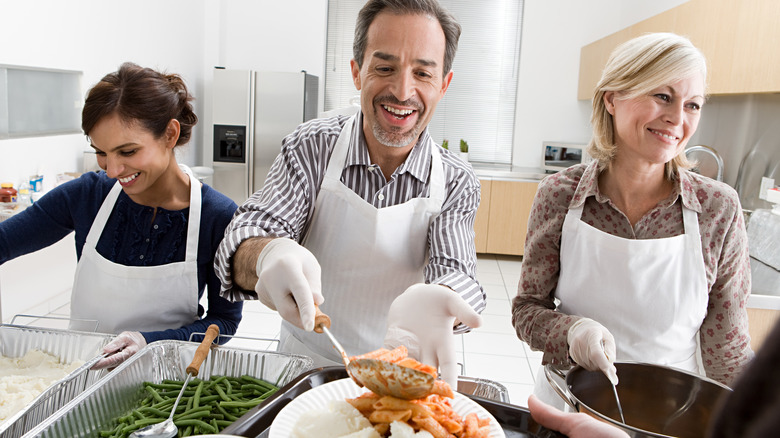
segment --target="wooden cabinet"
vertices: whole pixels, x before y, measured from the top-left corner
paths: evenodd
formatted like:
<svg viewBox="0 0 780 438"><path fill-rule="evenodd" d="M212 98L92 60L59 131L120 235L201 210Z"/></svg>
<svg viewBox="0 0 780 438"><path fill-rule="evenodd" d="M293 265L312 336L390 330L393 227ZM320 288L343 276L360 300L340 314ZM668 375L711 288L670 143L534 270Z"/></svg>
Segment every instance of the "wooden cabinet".
<svg viewBox="0 0 780 438"><path fill-rule="evenodd" d="M748 308L747 311L749 323L749 331L751 338L751 347L754 351L758 351L760 347L775 325L780 319L780 310L756 308Z"/></svg>
<svg viewBox="0 0 780 438"><path fill-rule="evenodd" d="M688 37L707 56L709 75L709 93L715 95L780 92L780 57L776 51L780 43L780 26L775 25L780 14L780 2L776 0L756 0L744 1L722 0L692 0L585 46L581 49L578 99L590 99L611 51L621 43L648 32L674 32Z"/></svg>
<svg viewBox="0 0 780 438"><path fill-rule="evenodd" d="M528 181L514 181L481 179L481 200L475 222L475 243L477 253L483 253L509 255L523 255L528 219L535 194L538 186L538 182Z"/></svg>

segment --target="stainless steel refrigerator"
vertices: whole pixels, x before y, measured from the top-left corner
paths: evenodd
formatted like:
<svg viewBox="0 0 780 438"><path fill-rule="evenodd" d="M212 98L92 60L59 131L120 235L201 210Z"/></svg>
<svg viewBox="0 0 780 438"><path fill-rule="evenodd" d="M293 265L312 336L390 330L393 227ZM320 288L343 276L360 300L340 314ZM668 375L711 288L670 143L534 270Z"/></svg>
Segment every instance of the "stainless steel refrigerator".
<svg viewBox="0 0 780 438"><path fill-rule="evenodd" d="M318 77L303 72L278 72L224 69L214 68L213 96L213 187L228 196L240 205L254 192L261 189L272 163L280 151L283 138L292 132L299 124L317 117Z"/></svg>

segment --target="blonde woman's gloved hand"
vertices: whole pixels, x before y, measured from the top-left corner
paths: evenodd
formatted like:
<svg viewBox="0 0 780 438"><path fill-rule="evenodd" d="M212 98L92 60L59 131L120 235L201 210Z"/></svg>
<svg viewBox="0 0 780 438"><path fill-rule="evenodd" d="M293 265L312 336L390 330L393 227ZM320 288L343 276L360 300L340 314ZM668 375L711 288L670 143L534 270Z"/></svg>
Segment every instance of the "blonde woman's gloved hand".
<svg viewBox="0 0 780 438"><path fill-rule="evenodd" d="M126 331L120 333L116 338L107 344L102 349L103 353L108 353L110 354L97 362L91 369L114 368L136 353L147 344L144 337L140 332L130 331Z"/></svg>
<svg viewBox="0 0 780 438"><path fill-rule="evenodd" d="M384 341L385 347L390 349L403 345L408 349L409 355L423 363L439 368L442 379L449 383L453 390L457 390L458 367L455 350L455 337L452 331L456 320L474 329L482 324L481 316L475 311L455 292L445 286L419 283L411 286L392 302L388 315L388 327Z"/></svg>
<svg viewBox="0 0 780 438"><path fill-rule="evenodd" d="M315 304L320 305L324 300L321 291L321 268L315 257L309 250L289 238L275 238L265 245L258 258L256 266L256 271L258 278L255 288L258 298L263 304L278 312L283 319L306 331L312 331L314 327Z"/></svg>
<svg viewBox="0 0 780 438"><path fill-rule="evenodd" d="M574 361L586 369L592 371L601 370L613 384L617 384L618 380L614 363L616 352L616 344L613 336L603 325L589 318L582 318L573 324L568 332L567 339L569 347L569 354Z"/></svg>

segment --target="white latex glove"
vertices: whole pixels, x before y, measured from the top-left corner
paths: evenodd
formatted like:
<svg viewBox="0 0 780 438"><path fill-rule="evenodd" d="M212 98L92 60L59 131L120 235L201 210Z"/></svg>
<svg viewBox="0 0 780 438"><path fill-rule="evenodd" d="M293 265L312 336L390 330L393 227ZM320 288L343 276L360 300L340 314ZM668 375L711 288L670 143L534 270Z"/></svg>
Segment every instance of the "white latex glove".
<svg viewBox="0 0 780 438"><path fill-rule="evenodd" d="M456 320L474 328L479 327L482 322L481 316L477 313L454 291L444 286L431 284L416 284L411 286L392 302L388 316L388 327L384 341L385 348L391 349L403 345L408 349L410 356L425 364L438 367L442 378L456 391L458 368L455 351L455 336L452 331Z"/></svg>
<svg viewBox="0 0 780 438"><path fill-rule="evenodd" d="M307 331L312 331L314 327L315 304L320 305L324 300L321 291L321 268L315 257L310 251L291 239L285 238L275 238L264 247L257 260L256 271L258 278L255 288L258 298L263 304L278 312L282 318L296 326Z"/></svg>
<svg viewBox="0 0 780 438"><path fill-rule="evenodd" d="M126 331L120 333L116 338L103 347L103 353L109 353L108 356L98 361L91 369L114 368L136 353L147 344L144 337L140 332L130 331Z"/></svg>
<svg viewBox="0 0 780 438"><path fill-rule="evenodd" d="M614 385L618 383L616 368L613 363L616 355L616 347L613 335L601 324L589 318L582 318L573 324L568 332L567 339L569 347L569 354L574 361L586 369L592 371L601 370ZM605 345L602 347L602 340Z"/></svg>

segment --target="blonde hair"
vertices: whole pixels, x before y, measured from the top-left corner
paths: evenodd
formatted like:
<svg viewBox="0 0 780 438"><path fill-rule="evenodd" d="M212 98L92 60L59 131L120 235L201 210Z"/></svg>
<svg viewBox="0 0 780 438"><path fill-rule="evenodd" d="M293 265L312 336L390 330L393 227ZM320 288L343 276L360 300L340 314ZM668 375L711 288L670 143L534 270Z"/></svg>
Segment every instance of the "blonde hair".
<svg viewBox="0 0 780 438"><path fill-rule="evenodd" d="M611 53L594 93L591 120L593 128L593 136L588 147L589 154L599 162L599 167L602 171L611 164L616 152L613 117L607 110L604 100L605 93L610 91L621 92L621 98L630 99L647 93L659 87L676 82L696 74L701 74L705 80L705 91L706 87L707 70L706 59L701 51L693 45L688 38L672 33L649 33L630 40L620 45ZM671 179L679 168L688 169L694 165L686 158L683 150L676 157L666 164L665 171L666 177Z"/></svg>

